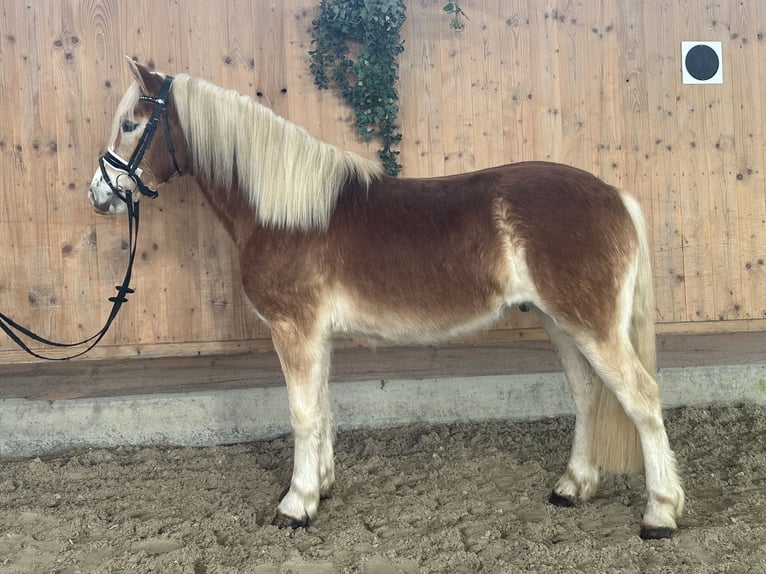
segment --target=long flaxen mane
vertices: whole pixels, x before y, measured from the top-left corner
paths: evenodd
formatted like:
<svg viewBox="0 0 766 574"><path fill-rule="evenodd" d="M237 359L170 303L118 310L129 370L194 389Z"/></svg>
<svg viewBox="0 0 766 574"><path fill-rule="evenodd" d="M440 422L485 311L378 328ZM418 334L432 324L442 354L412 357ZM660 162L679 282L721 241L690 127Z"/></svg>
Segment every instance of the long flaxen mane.
<svg viewBox="0 0 766 574"><path fill-rule="evenodd" d="M236 181L264 225L290 229L325 229L336 204L339 193L348 182L355 180L366 186L383 173L378 163L314 138L304 129L286 120L252 99L235 91L223 89L201 79L179 74L174 80L171 92L196 173L206 178L212 183L227 189Z"/></svg>

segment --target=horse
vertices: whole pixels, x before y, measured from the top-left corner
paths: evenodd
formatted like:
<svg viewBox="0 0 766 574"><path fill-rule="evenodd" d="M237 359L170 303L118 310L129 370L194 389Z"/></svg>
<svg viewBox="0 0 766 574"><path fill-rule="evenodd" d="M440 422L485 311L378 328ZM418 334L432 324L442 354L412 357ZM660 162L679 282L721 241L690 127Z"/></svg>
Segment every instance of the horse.
<svg viewBox="0 0 766 574"><path fill-rule="evenodd" d="M583 503L594 495L604 474L645 471L647 499L639 535L645 539L670 538L683 509L684 495L663 421L655 364L654 299L646 225L637 200L584 170L549 162L523 162L445 177L396 178L385 175L378 163L317 139L248 96L184 74L170 77L127 59L134 80L117 107L107 149L91 182L88 198L99 213L121 213L144 194L181 177L193 177L238 249L243 288L258 317L269 326L286 384L294 446L293 472L288 490L279 501L272 525L299 529L317 518L320 501L334 484L334 420L329 397L328 380L333 334L353 333L398 343L433 344L491 326L510 306L523 305L537 313L560 358L575 405L576 418L569 461L547 500L558 507ZM165 138L150 145L155 130Z"/></svg>

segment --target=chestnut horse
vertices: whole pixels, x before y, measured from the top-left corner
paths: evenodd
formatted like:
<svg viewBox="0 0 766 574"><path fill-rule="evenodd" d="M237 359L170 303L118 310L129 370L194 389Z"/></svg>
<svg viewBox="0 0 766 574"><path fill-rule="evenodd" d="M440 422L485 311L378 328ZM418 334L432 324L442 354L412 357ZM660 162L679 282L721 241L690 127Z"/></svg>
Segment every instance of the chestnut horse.
<svg viewBox="0 0 766 574"><path fill-rule="evenodd" d="M491 326L509 306L524 304L537 312L561 359L577 409L571 458L548 500L567 507L595 495L602 473L645 470L647 500L640 534L647 539L671 536L685 500L664 426L655 374L654 309L650 255L643 218L637 201L586 172L555 163L535 162L513 164L449 177L401 180L384 175L377 163L318 140L250 98L183 74L171 78L129 61L135 81L118 106L108 148L90 186L90 199L98 212L124 212L130 191L148 192L184 173L196 180L239 251L242 283L257 314L269 325L287 385L294 444L294 468L289 489L279 503L273 525L300 528L316 517L320 500L334 484L334 422L328 394L328 375L333 334L351 332L398 342L429 344ZM146 133L164 133L151 144Z"/></svg>

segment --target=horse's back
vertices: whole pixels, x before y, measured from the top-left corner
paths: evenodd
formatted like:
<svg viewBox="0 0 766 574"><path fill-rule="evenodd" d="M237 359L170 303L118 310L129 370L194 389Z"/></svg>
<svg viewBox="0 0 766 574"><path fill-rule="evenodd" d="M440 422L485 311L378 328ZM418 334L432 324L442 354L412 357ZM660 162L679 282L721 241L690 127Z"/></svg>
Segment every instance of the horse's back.
<svg viewBox="0 0 766 574"><path fill-rule="evenodd" d="M431 263L441 255L463 254L484 260L501 256L497 239L511 227L516 241L542 255L581 259L584 251L600 257L616 245L627 245L635 235L630 216L619 191L588 172L562 164L535 161L512 164L458 175L429 178L401 179L386 177L376 181L366 190L354 188L341 195L332 223L343 231L338 236L352 243L345 249L360 245L398 259L403 252L427 251Z"/></svg>

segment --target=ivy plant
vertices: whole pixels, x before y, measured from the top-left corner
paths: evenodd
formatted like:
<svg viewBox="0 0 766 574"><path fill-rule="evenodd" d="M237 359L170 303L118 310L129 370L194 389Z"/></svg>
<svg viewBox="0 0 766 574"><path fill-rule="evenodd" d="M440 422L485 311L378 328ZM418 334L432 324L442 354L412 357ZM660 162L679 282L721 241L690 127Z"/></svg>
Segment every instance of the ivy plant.
<svg viewBox="0 0 766 574"><path fill-rule="evenodd" d="M378 153L386 173L396 176L402 170L397 158L399 152L394 149L401 140L397 119L399 111L397 84L398 78L398 57L404 49L400 31L406 17L404 0L321 0L318 18L312 22L314 49L309 52L311 59L310 68L316 85L321 89L336 88L355 113L355 127L365 142L376 136L381 140L382 146Z"/></svg>
<svg viewBox="0 0 766 574"><path fill-rule="evenodd" d="M468 19L468 17L461 8L458 0L452 0L443 7L444 12L451 15L450 25L454 30L461 31L464 29L464 18Z"/></svg>

